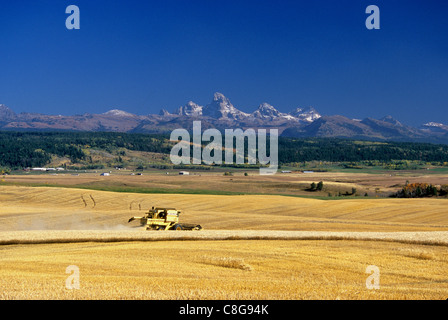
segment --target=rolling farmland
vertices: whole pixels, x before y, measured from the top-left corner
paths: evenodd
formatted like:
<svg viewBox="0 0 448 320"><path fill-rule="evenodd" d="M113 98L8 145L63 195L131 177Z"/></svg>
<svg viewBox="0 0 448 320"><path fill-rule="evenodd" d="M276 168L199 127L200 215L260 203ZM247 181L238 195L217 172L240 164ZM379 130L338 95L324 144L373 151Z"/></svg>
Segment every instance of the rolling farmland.
<svg viewBox="0 0 448 320"><path fill-rule="evenodd" d="M115 192L61 187L9 186L0 186L0 251L0 283L2 299L446 299L448 284L445 271L448 266L448 199L399 199L381 198L333 200L262 194L235 195ZM127 223L128 218L141 213L152 206L174 207L182 211L181 222L202 224L204 231L145 231L135 222ZM65 288L66 267L74 264L80 269L80 289L70 290ZM367 268L370 264L377 266L381 272L381 286L379 290L366 290ZM176 284L165 287L164 282Z"/></svg>

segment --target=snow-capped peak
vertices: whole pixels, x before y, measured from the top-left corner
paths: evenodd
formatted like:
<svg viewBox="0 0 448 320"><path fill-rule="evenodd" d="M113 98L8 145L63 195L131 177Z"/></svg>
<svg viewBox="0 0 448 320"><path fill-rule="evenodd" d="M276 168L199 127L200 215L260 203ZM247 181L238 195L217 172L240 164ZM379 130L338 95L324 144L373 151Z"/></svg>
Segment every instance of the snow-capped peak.
<svg viewBox="0 0 448 320"><path fill-rule="evenodd" d="M175 114L187 116L200 116L202 115L203 107L197 104L192 101L190 101L184 106L182 106L177 109L175 113Z"/></svg>
<svg viewBox="0 0 448 320"><path fill-rule="evenodd" d="M223 95L222 93L216 92L213 99L211 103L206 106L203 110L203 115L213 117L211 118L223 119L221 118L228 119L232 119L234 120L244 118L249 116L249 114L243 112L234 107L228 98Z"/></svg>
<svg viewBox="0 0 448 320"><path fill-rule="evenodd" d="M310 122L312 122L320 118L322 116L312 107L311 106L304 108L298 107L291 112L289 114L297 119L301 121Z"/></svg>
<svg viewBox="0 0 448 320"><path fill-rule="evenodd" d="M444 123L433 122L429 122L424 124L419 128L425 131L438 132L444 132L448 131L448 125L442 124Z"/></svg>
<svg viewBox="0 0 448 320"><path fill-rule="evenodd" d="M184 106L177 108L172 115L177 116L201 116L210 117L219 120L235 120L240 121L251 120L264 121L262 120L275 121L290 121L310 123L322 116L312 107L302 108L296 108L292 113L283 113L270 104L266 102L261 103L255 111L251 113L246 113L236 108L225 95L219 92L214 92L213 99L207 106L203 107L191 101L190 101ZM159 115L171 115L164 110Z"/></svg>
<svg viewBox="0 0 448 320"><path fill-rule="evenodd" d="M279 111L274 107L268 103L264 102L264 103L260 104L257 110L252 113L251 116L255 118L268 119L272 120L277 119L286 119L293 120L294 118L293 116L283 113Z"/></svg>
<svg viewBox="0 0 448 320"><path fill-rule="evenodd" d="M440 128L445 126L444 124L435 122L429 122L425 124L422 126L429 127L438 127Z"/></svg>
<svg viewBox="0 0 448 320"><path fill-rule="evenodd" d="M117 109L113 109L108 111L102 114L107 115L123 117L132 117L135 115L130 113L129 113L125 111Z"/></svg>
<svg viewBox="0 0 448 320"><path fill-rule="evenodd" d="M270 111L278 113L280 112L274 107L268 103L264 102L263 103L259 105L258 110L263 111L265 111L270 112Z"/></svg>

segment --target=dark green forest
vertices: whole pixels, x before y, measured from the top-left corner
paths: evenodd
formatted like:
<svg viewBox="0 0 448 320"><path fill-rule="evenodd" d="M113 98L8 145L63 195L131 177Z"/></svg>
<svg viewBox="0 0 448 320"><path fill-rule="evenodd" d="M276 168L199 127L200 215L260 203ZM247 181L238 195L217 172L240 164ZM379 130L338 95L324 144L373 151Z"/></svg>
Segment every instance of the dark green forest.
<svg viewBox="0 0 448 320"><path fill-rule="evenodd" d="M160 135L128 134L104 132L0 132L0 166L15 169L44 166L50 162L52 155L63 157L68 157L72 163L77 163L86 159L87 155L82 149L89 148L103 150L108 152L112 152L119 148L124 148L130 150L165 153L170 153L170 147L167 142L170 137Z"/></svg>
<svg viewBox="0 0 448 320"><path fill-rule="evenodd" d="M356 141L332 138L317 138L307 139L279 138L279 163L286 163L318 160L318 161L341 162L377 161L388 162L395 160L403 160L431 162L439 162L443 163L448 161L448 145L440 145L425 143L399 142Z"/></svg>
<svg viewBox="0 0 448 320"><path fill-rule="evenodd" d="M53 156L66 157L73 163L85 161L88 156L85 151L87 148L112 152L121 149L169 154L174 143L169 141L169 135L157 134L140 134L105 132L12 132L0 132L0 167L14 169L20 169L30 167L41 167L49 164ZM400 160L446 163L448 162L448 145L440 145L424 143L357 141L329 138L306 138L300 139L279 137L279 164L283 164L313 161L342 162L359 162L380 161L384 163Z"/></svg>

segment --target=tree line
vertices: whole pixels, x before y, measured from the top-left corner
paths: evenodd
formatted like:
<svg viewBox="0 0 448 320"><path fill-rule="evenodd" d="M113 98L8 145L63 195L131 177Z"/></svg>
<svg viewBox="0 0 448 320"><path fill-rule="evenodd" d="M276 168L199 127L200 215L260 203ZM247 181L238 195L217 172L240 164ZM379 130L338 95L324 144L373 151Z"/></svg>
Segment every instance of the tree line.
<svg viewBox="0 0 448 320"><path fill-rule="evenodd" d="M427 143L393 142L357 141L333 138L313 138L309 139L279 138L279 163L286 163L318 160L332 162L345 162L376 161L389 162L396 160L415 160L429 162L437 162L442 163L448 161L448 145L440 145Z"/></svg>
<svg viewBox="0 0 448 320"><path fill-rule="evenodd" d="M68 157L73 164L86 160L87 155L84 150L89 148L103 150L109 152L122 148L130 150L169 154L175 142L169 142L169 134L150 134L103 132L20 132L2 131L0 135L0 167L15 169L44 166L50 162L53 156ZM345 162L361 162L372 161L391 162L401 160L448 163L448 145L440 145L425 143L388 142L358 141L330 138L289 138L279 137L278 153L280 165L284 164L310 161Z"/></svg>

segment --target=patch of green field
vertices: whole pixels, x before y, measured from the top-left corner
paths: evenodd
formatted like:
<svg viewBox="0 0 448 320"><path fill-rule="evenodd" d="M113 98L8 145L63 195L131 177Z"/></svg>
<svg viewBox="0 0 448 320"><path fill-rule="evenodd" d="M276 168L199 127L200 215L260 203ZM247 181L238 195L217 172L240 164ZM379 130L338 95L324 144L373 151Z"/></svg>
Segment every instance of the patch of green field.
<svg viewBox="0 0 448 320"><path fill-rule="evenodd" d="M86 185L68 185L60 184L38 183L7 182L0 182L0 186L14 186L37 187L47 187L70 188L114 192L133 193L156 194L187 194L210 195L243 195L248 193L215 190L199 189L182 189L156 188L152 188L129 186L115 186L93 185L94 184Z"/></svg>

